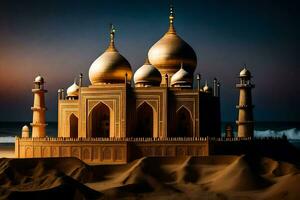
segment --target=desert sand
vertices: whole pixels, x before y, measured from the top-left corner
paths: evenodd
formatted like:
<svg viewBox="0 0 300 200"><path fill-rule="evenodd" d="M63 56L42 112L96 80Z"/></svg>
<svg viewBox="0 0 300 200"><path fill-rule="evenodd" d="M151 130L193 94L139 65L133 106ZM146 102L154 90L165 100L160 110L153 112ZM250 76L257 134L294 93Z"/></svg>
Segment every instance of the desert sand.
<svg viewBox="0 0 300 200"><path fill-rule="evenodd" d="M91 166L75 158L42 158L22 159L0 158L0 199L113 199L208 199L234 199L238 200L245 199L300 199L300 174L299 166L288 162L278 161L257 155L243 155L241 156L211 156L198 158L194 157L170 158L172 157L158 158L146 157L135 160L127 164L117 165L103 165Z"/></svg>

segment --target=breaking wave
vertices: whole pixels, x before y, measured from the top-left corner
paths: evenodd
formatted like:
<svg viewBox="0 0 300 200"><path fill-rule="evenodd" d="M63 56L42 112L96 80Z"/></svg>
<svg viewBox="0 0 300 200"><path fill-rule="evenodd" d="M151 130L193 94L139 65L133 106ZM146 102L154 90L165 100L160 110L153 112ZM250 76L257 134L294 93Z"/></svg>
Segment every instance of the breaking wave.
<svg viewBox="0 0 300 200"><path fill-rule="evenodd" d="M11 136L3 136L5 137L0 137L0 143L4 144L11 143L15 143L15 137Z"/></svg>
<svg viewBox="0 0 300 200"><path fill-rule="evenodd" d="M291 128L293 129L279 130L281 131L273 130L255 130L254 133L255 137L280 137L284 135L287 136L288 139L293 140L300 140L300 130L295 128Z"/></svg>

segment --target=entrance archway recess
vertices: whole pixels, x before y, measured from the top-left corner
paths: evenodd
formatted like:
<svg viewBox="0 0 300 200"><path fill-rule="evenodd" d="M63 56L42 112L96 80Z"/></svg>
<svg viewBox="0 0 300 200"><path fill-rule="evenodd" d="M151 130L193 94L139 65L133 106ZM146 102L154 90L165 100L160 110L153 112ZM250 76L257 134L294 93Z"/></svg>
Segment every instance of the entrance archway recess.
<svg viewBox="0 0 300 200"><path fill-rule="evenodd" d="M78 117L76 117L76 115L72 113L69 118L69 123L70 121L69 125L70 135L71 138L78 138Z"/></svg>
<svg viewBox="0 0 300 200"><path fill-rule="evenodd" d="M176 125L175 133L174 137L193 137L193 124L192 120L191 115L188 109L183 106L178 110L176 112L176 117L175 121Z"/></svg>
<svg viewBox="0 0 300 200"><path fill-rule="evenodd" d="M114 116L112 111L107 105L102 102L99 102L91 111L89 115L89 136L92 137L109 137L112 135L113 135L114 128L114 124L113 120L114 120L113 116Z"/></svg>
<svg viewBox="0 0 300 200"><path fill-rule="evenodd" d="M157 137L156 130L155 132L156 128L157 128L155 112L151 105L150 106L147 102L143 102L137 109L137 117L136 130L135 137Z"/></svg>

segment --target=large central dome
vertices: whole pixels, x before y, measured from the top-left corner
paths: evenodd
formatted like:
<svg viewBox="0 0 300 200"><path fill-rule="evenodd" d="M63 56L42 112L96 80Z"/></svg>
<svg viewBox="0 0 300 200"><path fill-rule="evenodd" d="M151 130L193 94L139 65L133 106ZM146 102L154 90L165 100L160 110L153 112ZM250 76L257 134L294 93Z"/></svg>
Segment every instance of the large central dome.
<svg viewBox="0 0 300 200"><path fill-rule="evenodd" d="M173 9L171 6L170 13L170 25L169 29L162 38L151 47L148 53L148 57L150 62L159 69L159 70L164 78L165 73L171 76L180 69L181 62L186 68L192 75L197 65L197 58L193 48L180 37L176 33L173 23L174 19Z"/></svg>
<svg viewBox="0 0 300 200"><path fill-rule="evenodd" d="M115 47L114 42L114 30L112 27L111 34L111 39L109 47L106 50L103 54L94 61L89 70L89 78L92 85L97 85L113 83L124 83L125 79L125 75L127 74L127 80L130 81L132 76L132 72L131 67L128 61L119 53Z"/></svg>

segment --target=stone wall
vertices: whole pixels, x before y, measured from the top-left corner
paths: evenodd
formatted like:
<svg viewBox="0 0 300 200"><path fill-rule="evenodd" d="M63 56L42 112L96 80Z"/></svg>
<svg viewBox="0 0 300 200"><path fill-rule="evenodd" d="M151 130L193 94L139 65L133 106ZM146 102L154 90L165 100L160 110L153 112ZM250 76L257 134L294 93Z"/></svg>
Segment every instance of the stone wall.
<svg viewBox="0 0 300 200"><path fill-rule="evenodd" d="M163 139L149 138L76 138L16 138L15 147L15 156L18 158L47 157L76 157L87 163L97 164L104 163L124 163L134 159L146 156L174 157L187 156L205 156L209 155L209 150L207 138L167 138Z"/></svg>
<svg viewBox="0 0 300 200"><path fill-rule="evenodd" d="M45 157L76 157L87 163L94 164L98 164L125 163L132 160L143 157L179 157L190 156L199 157L213 155L236 155L254 152L260 152L267 155L276 152L277 155L284 154L284 149L290 148L287 140L283 138L211 138L207 137L183 138L49 138L16 138L15 147L15 157L20 158Z"/></svg>

